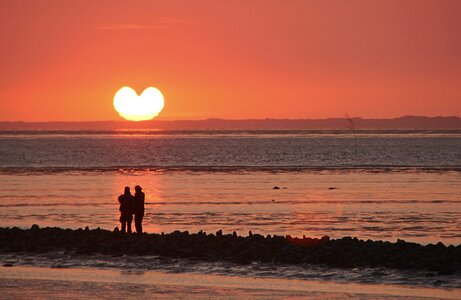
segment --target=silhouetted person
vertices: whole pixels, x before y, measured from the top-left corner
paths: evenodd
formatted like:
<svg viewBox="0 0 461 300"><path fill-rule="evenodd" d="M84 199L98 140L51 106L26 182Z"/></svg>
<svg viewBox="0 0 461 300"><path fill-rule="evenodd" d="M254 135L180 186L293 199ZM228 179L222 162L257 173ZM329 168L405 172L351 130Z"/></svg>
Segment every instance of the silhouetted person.
<svg viewBox="0 0 461 300"><path fill-rule="evenodd" d="M121 214L120 216L121 228L121 232L124 233L126 232L131 233L131 225L133 218L133 197L130 191L130 187L125 187L124 192L125 193L121 195L117 198L120 204L120 208L119 209Z"/></svg>
<svg viewBox="0 0 461 300"><path fill-rule="evenodd" d="M135 192L133 205L135 218L134 216L136 231L139 234L143 232L142 229L142 222L144 214L145 195L142 191L142 189L138 184L135 188Z"/></svg>

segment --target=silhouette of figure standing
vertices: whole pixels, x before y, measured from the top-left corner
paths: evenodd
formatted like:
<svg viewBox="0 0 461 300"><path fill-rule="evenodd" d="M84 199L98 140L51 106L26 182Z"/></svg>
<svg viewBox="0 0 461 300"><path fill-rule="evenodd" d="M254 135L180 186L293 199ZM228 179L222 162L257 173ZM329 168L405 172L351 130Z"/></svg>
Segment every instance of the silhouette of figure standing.
<svg viewBox="0 0 461 300"><path fill-rule="evenodd" d="M144 211L145 195L142 191L142 189L138 184L135 188L134 203L134 210L135 218L134 216L136 231L139 234L143 232L142 229L142 222L144 215Z"/></svg>
<svg viewBox="0 0 461 300"><path fill-rule="evenodd" d="M118 199L120 206L119 210L121 214L120 216L121 228L121 232L124 233L126 232L131 233L131 225L133 218L133 197L130 191L130 187L125 187L124 192L124 194L120 195Z"/></svg>

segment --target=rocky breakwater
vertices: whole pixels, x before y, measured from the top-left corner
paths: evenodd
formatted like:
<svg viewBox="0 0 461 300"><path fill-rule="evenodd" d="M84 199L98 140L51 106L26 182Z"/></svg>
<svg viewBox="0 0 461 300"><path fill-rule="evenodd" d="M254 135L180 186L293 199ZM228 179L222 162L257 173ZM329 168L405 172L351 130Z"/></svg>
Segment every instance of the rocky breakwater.
<svg viewBox="0 0 461 300"><path fill-rule="evenodd" d="M250 233L245 237L235 234L223 234L221 230L212 235L204 232L193 233L176 231L168 234L123 234L119 232L88 228L75 230L56 228L43 228L33 225L30 229L8 228L0 228L0 252L9 253L40 253L52 251L64 251L77 254L136 255L156 255L168 257L196 259L210 261L229 261L239 263L249 263L253 261L302 265L303 264L319 264L334 267L348 268L363 267L385 267L399 269L407 269L426 270L435 275L461 274L461 246L446 246L442 243L423 245L399 240L395 243L384 241L360 240L356 238L346 237L339 239L331 239L326 236L320 239L312 238L293 238L289 236L264 236Z"/></svg>

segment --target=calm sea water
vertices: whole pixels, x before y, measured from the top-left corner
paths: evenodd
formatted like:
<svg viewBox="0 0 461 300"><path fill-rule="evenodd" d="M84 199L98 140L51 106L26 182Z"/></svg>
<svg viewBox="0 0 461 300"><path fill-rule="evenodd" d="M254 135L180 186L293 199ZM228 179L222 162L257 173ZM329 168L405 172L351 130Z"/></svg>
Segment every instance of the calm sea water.
<svg viewBox="0 0 461 300"><path fill-rule="evenodd" d="M202 170L222 170L227 167L234 168L263 169L271 170L275 169L356 168L380 168L411 167L437 169L461 169L461 131L444 132L368 133L359 133L354 137L350 132L256 131L236 131L230 132L220 131L182 132L128 131L126 132L0 132L0 168L3 170L23 168L27 170L38 169L49 170L53 168L62 170L83 169L96 170L126 168L198 168Z"/></svg>
<svg viewBox="0 0 461 300"><path fill-rule="evenodd" d="M349 132L267 131L261 132L235 131L171 132L0 132L0 226L29 227L33 224L74 228L87 226L111 229L118 225L118 204L116 199L125 186L142 185L147 196L145 230L151 232L181 230L214 232L220 229L245 235L250 230L257 233L317 237L328 235L332 237L355 236L365 239L378 239L394 241L398 238L423 243L443 242L447 244L461 244L461 132L362 132L354 136Z"/></svg>
<svg viewBox="0 0 461 300"><path fill-rule="evenodd" d="M446 244L461 244L461 132L360 132L355 137L349 132L270 131L132 132L0 132L0 227L15 226L27 228L33 224L70 228L99 227L111 230L118 225L119 216L117 198L125 186L142 185L146 194L146 212L143 229L152 233L169 232L179 230L215 232L220 229L246 235L251 229L252 233L320 237L326 235L335 238L354 236L364 239L395 241L399 238L425 244L441 241ZM113 269L137 272L193 273L227 275L246 281L248 277L283 280L313 280L364 283L380 283L455 289L461 287L459 274L434 278L423 272L369 268L348 270L306 265L299 266L255 263L243 266L225 262L202 262L154 257L111 257L99 256L83 257L58 252L38 254L0 253L0 263L58 268L80 268Z"/></svg>

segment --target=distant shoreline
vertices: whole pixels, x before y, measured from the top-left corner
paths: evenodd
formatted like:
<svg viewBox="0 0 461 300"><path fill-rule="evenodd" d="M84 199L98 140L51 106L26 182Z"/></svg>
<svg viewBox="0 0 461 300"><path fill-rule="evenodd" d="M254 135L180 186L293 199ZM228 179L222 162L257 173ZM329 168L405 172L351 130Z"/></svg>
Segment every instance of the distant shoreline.
<svg viewBox="0 0 461 300"><path fill-rule="evenodd" d="M437 117L415 116L403 116L403 117L384 119L348 118L304 119L253 119L231 120L212 118L214 119L196 120L155 120L138 122L122 121L57 122L28 122L16 121L12 122L0 121L0 131L18 131L49 130L80 131L87 130L91 131L96 130L102 131L125 130L191 130L351 130L446 130L461 129L461 118L456 116L443 116Z"/></svg>

